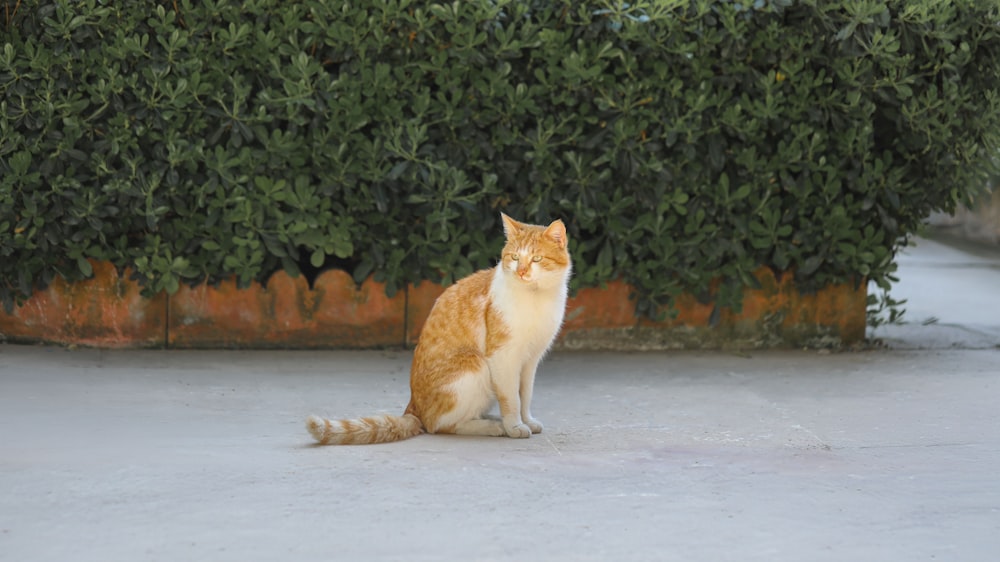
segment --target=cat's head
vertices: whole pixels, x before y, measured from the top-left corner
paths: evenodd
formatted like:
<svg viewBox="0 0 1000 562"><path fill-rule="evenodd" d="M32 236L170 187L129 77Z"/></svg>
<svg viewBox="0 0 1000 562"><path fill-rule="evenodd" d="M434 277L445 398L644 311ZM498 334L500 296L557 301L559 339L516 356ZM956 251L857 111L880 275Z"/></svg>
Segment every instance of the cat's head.
<svg viewBox="0 0 1000 562"><path fill-rule="evenodd" d="M540 288L549 288L565 284L570 271L571 265L566 228L562 220L557 220L546 226L532 225L519 222L501 213L506 239L502 254L502 270L517 283Z"/></svg>

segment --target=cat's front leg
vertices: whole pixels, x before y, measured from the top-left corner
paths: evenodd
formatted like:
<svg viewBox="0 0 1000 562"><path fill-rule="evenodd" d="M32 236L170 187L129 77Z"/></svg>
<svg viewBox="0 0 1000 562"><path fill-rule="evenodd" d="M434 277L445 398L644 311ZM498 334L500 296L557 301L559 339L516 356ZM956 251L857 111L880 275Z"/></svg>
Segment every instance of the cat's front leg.
<svg viewBox="0 0 1000 562"><path fill-rule="evenodd" d="M508 395L507 400L502 399L498 393L498 400L500 407L503 428L508 437L517 438L527 438L531 436L533 432L530 426L524 423L519 412L520 407L519 400L516 392ZM505 408L505 402L507 403Z"/></svg>
<svg viewBox="0 0 1000 562"><path fill-rule="evenodd" d="M501 416L501 422L506 435L513 438L526 438L531 436L533 430L521 420L521 398L519 392L519 373L512 369L499 369L491 368L491 380L494 392L497 398Z"/></svg>
<svg viewBox="0 0 1000 562"><path fill-rule="evenodd" d="M533 434L537 434L543 432L543 424L538 420L530 416L529 413L529 417L523 418L524 424L529 427L529 428Z"/></svg>
<svg viewBox="0 0 1000 562"><path fill-rule="evenodd" d="M531 415L530 409L533 392L533 386L539 360L536 361L530 362L522 369L520 377L519 392L521 407L521 418L524 424L527 425L533 434L541 433L543 429L543 424Z"/></svg>

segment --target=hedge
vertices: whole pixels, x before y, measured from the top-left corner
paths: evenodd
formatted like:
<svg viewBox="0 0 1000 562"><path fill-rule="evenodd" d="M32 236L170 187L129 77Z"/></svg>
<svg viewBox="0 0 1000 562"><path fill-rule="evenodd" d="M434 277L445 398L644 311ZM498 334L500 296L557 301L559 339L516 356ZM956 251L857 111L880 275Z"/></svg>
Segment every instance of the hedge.
<svg viewBox="0 0 1000 562"><path fill-rule="evenodd" d="M444 284L494 262L500 245L499 210L527 221L566 220L576 265L574 289L620 278L635 287L641 313L660 314L683 291L732 308L760 265L794 273L802 290L848 281L890 285L896 252L931 210L950 210L985 186L996 165L1000 40L998 1L936 1L486 0L431 4L406 0L339 2L304 0L77 2L3 0L0 65L0 298L8 310L59 274L70 281L91 275L91 258L132 271L151 293L234 276L243 285L284 269L294 274L343 267L359 282L372 274L392 292L421 279Z"/></svg>

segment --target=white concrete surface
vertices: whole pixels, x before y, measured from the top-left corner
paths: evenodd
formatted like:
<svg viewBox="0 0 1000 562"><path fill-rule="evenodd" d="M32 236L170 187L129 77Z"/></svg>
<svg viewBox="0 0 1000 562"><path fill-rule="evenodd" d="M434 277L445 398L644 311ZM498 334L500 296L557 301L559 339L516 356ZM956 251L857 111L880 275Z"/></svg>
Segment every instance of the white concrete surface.
<svg viewBox="0 0 1000 562"><path fill-rule="evenodd" d="M890 348L856 353L777 352L753 353L563 353L549 358L538 376L534 413L547 425L544 433L525 440L428 436L381 446L313 447L302 424L307 413L342 416L401 410L407 399L408 352L99 351L0 345L0 561L94 561L455 560L904 561L923 560L994 561L1000 547L1000 350L977 339L969 346L934 338L946 326L915 324L889 338ZM1000 296L987 283L979 294L966 293L979 306L1000 310ZM955 272L920 266L913 275L951 277ZM927 312L943 319L958 304L939 310L929 302ZM986 336L999 322L985 315ZM981 275L990 268L973 268L962 275ZM908 280L911 266L901 262L901 275Z"/></svg>
<svg viewBox="0 0 1000 562"><path fill-rule="evenodd" d="M903 324L886 326L868 332L870 336L884 339L895 348L937 348L1000 349L1000 249L991 250L985 246L970 246L979 250L976 254L965 252L937 241L919 238L913 246L905 248L897 258L899 282L892 287L891 294L894 299L907 301L903 306L906 311Z"/></svg>

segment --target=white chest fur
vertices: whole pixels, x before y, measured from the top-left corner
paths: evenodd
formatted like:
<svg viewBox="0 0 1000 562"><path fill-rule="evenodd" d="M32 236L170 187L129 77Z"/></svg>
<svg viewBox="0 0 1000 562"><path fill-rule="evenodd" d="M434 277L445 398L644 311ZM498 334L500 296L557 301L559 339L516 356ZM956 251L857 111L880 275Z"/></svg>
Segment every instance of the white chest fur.
<svg viewBox="0 0 1000 562"><path fill-rule="evenodd" d="M559 275L559 279L554 282L533 285L520 283L517 279L511 279L498 265L491 287L492 304L500 314L510 331L510 338L505 346L519 355L538 357L548 349L558 332L564 317L567 295L567 284L568 272Z"/></svg>

